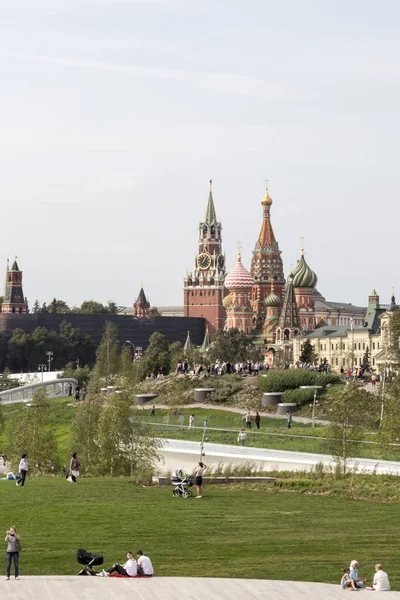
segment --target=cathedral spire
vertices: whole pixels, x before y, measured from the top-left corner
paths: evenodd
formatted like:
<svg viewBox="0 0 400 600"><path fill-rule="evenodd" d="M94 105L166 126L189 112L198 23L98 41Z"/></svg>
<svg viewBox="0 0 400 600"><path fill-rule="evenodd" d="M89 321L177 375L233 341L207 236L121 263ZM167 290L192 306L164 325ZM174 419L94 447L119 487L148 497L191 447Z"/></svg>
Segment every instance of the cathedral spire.
<svg viewBox="0 0 400 600"><path fill-rule="evenodd" d="M214 203L212 191L212 179L210 179L210 186L208 200L206 210L205 218L205 222L208 226L217 224L217 218Z"/></svg>
<svg viewBox="0 0 400 600"><path fill-rule="evenodd" d="M279 321L279 327L283 330L289 330L291 335L293 335L293 330L300 330L300 324L299 313L295 295L294 291L293 278L290 274L289 276L285 292L285 297Z"/></svg>
<svg viewBox="0 0 400 600"><path fill-rule="evenodd" d="M261 228L256 245L256 250L279 250L278 247L273 230L270 218L270 209L273 202L270 196L268 190L267 186L265 193L261 201L261 204L263 208L263 219Z"/></svg>

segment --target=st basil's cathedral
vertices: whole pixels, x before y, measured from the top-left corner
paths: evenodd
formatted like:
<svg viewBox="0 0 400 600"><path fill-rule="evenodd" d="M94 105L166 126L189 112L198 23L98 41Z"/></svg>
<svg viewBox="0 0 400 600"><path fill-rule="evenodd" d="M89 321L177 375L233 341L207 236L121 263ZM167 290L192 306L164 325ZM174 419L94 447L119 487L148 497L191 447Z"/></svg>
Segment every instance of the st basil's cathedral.
<svg viewBox="0 0 400 600"><path fill-rule="evenodd" d="M307 264L302 247L300 261L285 280L282 255L275 237L271 221L271 209L273 202L267 188L261 201L262 211L261 228L252 253L250 272L243 266L240 248L234 268L226 275L226 258L222 248L222 227L217 218L212 191L211 181L204 221L199 224L198 252L195 257L193 270L186 272L184 280L184 316L202 317L206 319L208 331L211 335L218 329L238 328L253 338L254 343L263 348L268 359L272 364L277 352L285 360L292 360L293 339L303 331L312 332L317 326L315 305L317 276Z"/></svg>

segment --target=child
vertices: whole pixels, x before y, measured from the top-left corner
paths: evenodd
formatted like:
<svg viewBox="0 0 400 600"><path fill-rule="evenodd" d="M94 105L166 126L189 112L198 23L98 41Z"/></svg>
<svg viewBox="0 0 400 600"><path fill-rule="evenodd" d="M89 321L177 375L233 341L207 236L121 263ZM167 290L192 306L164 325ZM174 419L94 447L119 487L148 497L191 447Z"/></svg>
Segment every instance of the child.
<svg viewBox="0 0 400 600"><path fill-rule="evenodd" d="M344 573L341 580L341 585L342 589L349 589L352 591L358 591L358 589L355 584L354 580L350 577L350 568L345 568L343 571Z"/></svg>

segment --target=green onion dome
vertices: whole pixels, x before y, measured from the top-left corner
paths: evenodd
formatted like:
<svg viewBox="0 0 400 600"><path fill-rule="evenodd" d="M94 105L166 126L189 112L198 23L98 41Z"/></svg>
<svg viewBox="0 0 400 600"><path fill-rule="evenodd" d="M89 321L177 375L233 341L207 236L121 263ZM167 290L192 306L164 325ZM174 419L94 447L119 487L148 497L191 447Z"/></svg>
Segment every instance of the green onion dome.
<svg viewBox="0 0 400 600"><path fill-rule="evenodd" d="M304 257L303 253L300 260L291 274L293 278L293 284L294 288L315 288L318 280L316 275L308 265Z"/></svg>
<svg viewBox="0 0 400 600"><path fill-rule="evenodd" d="M281 305L281 300L274 290L274 286L272 282L271 286L271 290L270 293L265 299L265 303L266 307L280 307Z"/></svg>

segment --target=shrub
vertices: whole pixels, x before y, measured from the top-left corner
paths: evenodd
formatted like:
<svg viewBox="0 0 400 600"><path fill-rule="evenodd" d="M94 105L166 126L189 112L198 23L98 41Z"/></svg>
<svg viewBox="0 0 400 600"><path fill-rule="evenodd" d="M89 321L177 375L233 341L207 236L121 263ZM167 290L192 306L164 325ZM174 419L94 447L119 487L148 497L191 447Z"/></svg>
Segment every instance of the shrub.
<svg viewBox="0 0 400 600"><path fill-rule="evenodd" d="M308 404L313 402L314 394L314 390L310 389L311 390L301 390L303 389L298 389L287 390L283 395L282 401L286 403L286 402L291 403L295 403L301 406Z"/></svg>
<svg viewBox="0 0 400 600"><path fill-rule="evenodd" d="M287 390L293 390L301 386L314 385L325 385L329 383L334 384L341 382L339 375L331 372L327 373L318 373L304 369L288 369L283 371L273 370L269 371L265 376L260 377L260 389L264 392L284 392Z"/></svg>

